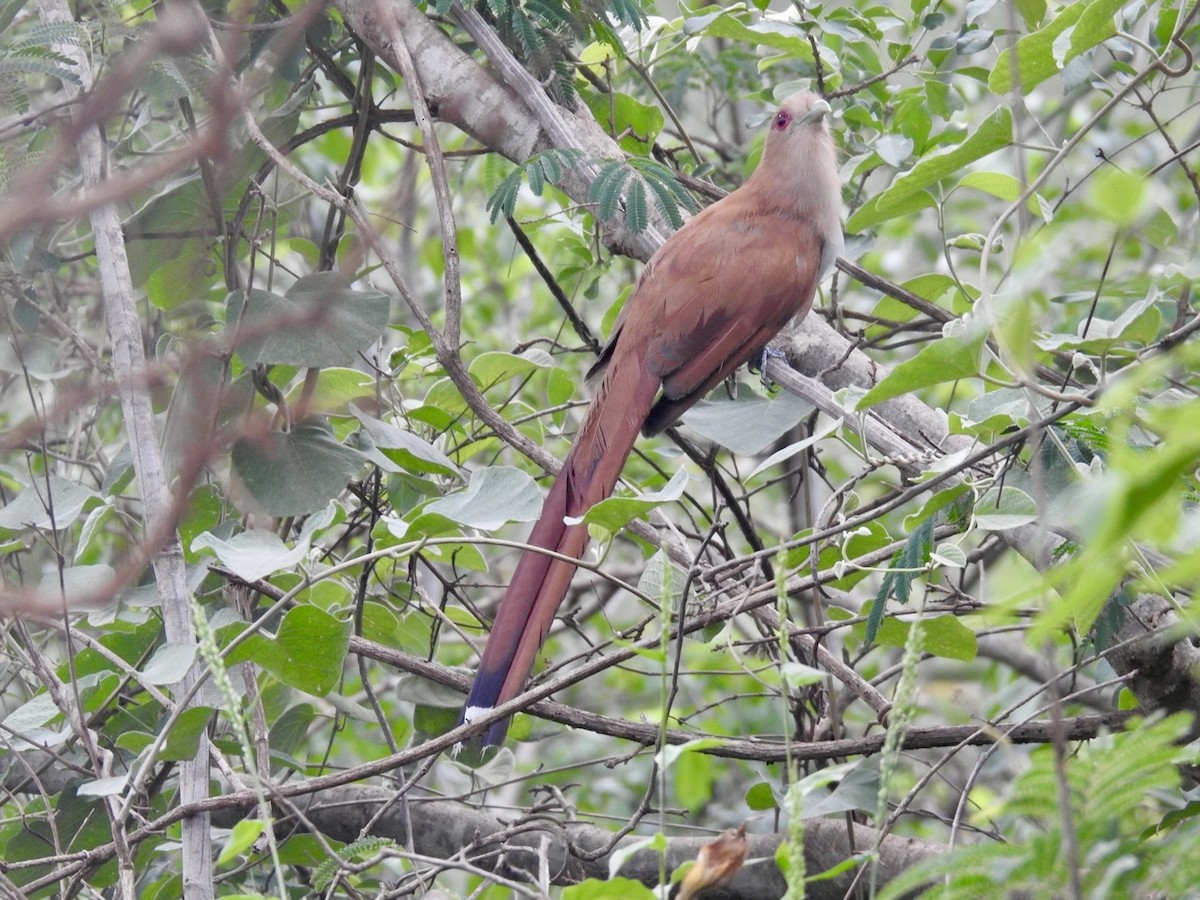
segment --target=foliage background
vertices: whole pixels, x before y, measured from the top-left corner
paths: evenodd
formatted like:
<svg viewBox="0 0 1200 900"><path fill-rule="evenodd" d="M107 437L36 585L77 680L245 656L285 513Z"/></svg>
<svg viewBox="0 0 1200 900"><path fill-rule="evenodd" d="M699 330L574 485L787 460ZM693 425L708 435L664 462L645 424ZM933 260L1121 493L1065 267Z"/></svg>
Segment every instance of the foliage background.
<svg viewBox="0 0 1200 900"><path fill-rule="evenodd" d="M748 822L752 858L726 896L897 894L939 876L948 895L977 896L983 884L1045 896L1184 895L1195 882L1190 716L1198 707L1190 592L1197 577L1196 220L1196 7L1183 3L910 3L656 7L495 0L476 9L352 0L331 4L77 4L0 4L0 175L4 294L0 540L6 642L0 704L5 890L14 895L400 895L426 892L625 897L672 872L718 830ZM849 241L841 269L768 372L778 389L749 376L630 458L623 497L593 512L597 553L580 572L511 745L484 762L449 756L458 706L489 615L587 397L582 377L647 257L687 212L733 188L753 169L761 137L749 120L798 87L822 91L837 108Z"/></svg>

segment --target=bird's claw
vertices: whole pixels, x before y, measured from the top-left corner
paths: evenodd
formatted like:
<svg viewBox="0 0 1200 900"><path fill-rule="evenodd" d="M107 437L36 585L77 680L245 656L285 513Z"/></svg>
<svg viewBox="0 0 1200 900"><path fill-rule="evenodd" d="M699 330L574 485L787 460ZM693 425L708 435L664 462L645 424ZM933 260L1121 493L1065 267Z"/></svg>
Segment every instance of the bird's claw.
<svg viewBox="0 0 1200 900"><path fill-rule="evenodd" d="M766 344L756 358L752 359L749 367L751 371L758 371L763 387L769 391L774 389L777 385L766 373L767 364L770 359L785 360L786 356L785 352L770 344Z"/></svg>

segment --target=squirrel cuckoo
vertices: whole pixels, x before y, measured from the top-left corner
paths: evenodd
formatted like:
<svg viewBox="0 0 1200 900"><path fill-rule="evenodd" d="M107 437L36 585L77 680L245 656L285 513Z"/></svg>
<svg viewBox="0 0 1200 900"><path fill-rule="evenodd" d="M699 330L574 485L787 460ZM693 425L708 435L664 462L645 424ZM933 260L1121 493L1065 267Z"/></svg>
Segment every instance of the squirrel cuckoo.
<svg viewBox="0 0 1200 900"><path fill-rule="evenodd" d="M690 219L652 257L618 319L612 336L590 374L604 373L596 394L527 543L578 560L587 542L586 525L566 525L564 517L578 518L613 491L639 431L648 436L660 432L764 347L789 320L809 312L818 283L842 249L840 188L834 146L826 121L831 109L823 99L806 92L789 96L772 117L759 166L743 186ZM463 713L466 723L520 694L577 566L529 548L522 555L499 608ZM502 743L508 720L493 724L485 735L485 744Z"/></svg>

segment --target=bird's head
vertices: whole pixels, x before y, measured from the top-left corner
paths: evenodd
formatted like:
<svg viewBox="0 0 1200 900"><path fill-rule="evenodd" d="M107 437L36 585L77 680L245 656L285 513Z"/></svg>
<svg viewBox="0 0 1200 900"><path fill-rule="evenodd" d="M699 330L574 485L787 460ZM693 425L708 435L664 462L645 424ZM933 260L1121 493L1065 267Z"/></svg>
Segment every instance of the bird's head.
<svg viewBox="0 0 1200 900"><path fill-rule="evenodd" d="M788 147L793 152L798 152L815 141L827 140L829 133L827 119L831 114L831 107L825 100L810 92L799 92L786 98L771 118L764 157L773 152L779 152L777 148Z"/></svg>

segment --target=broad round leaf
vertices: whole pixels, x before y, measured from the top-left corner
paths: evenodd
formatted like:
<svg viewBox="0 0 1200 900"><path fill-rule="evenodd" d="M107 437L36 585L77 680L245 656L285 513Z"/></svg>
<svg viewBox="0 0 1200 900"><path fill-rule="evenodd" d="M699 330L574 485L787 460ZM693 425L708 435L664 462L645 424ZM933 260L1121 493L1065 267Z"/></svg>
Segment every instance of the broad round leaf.
<svg viewBox="0 0 1200 900"><path fill-rule="evenodd" d="M461 524L485 530L492 530L510 522L535 520L540 513L542 498L536 484L528 474L514 467L498 466L472 472L467 489L430 503L426 508L426 512L439 514Z"/></svg>
<svg viewBox="0 0 1200 900"><path fill-rule="evenodd" d="M236 442L232 451L232 470L261 512L277 517L306 515L322 508L342 491L363 462L361 454L337 442L327 424L321 420L307 419L287 433L273 433L258 439L243 438Z"/></svg>
<svg viewBox="0 0 1200 900"><path fill-rule="evenodd" d="M248 364L283 364L306 368L318 368L353 365L360 352L371 346L386 329L390 304L387 295L374 291L355 291L341 274L322 272L300 278L283 296L262 290L230 293L226 302L226 328L237 328L236 344L239 356Z"/></svg>

